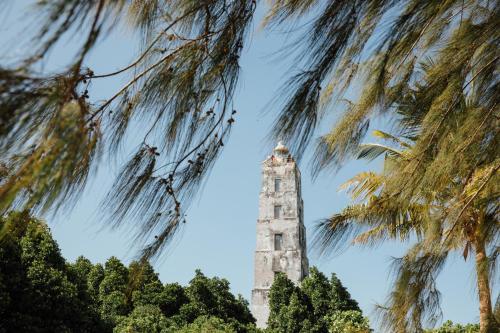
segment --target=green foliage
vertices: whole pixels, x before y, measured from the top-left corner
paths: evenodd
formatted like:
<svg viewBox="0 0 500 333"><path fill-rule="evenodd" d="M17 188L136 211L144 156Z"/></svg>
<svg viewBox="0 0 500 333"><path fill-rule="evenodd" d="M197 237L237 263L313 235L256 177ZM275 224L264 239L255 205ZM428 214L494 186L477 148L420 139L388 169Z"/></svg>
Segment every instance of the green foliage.
<svg viewBox="0 0 500 333"><path fill-rule="evenodd" d="M286 275L282 273L278 273L275 277L272 285L270 289L269 298L269 302L270 314L268 323L271 328L274 324L274 317L279 314L280 311L283 306L288 306L292 295L297 289L297 288L292 281L288 279Z"/></svg>
<svg viewBox="0 0 500 333"><path fill-rule="evenodd" d="M186 292L189 302L181 306L179 310L179 315L187 322L191 322L196 318L202 316L211 316L219 318L236 326L243 324L243 326L237 328L238 332L242 331L246 331L245 325L252 323L255 321L248 308L248 303L240 297L236 298L230 291L228 281L224 279L215 278L208 278L201 273L201 271L197 270L194 277L186 288Z"/></svg>
<svg viewBox="0 0 500 333"><path fill-rule="evenodd" d="M100 264L95 264L89 272L89 274L87 277L87 285L88 291L92 298L93 302L99 306L101 304L99 296L99 287L101 283L104 278L104 269L102 265Z"/></svg>
<svg viewBox="0 0 500 333"><path fill-rule="evenodd" d="M116 257L109 258L103 266L99 264L94 265L86 258L80 257L73 263L66 263L48 229L44 223L31 217L28 213L12 213L0 220L2 235L0 239L0 316L0 332L118 332L122 333L129 332L176 332L184 330L188 332L256 332L255 321L248 308L248 302L240 296L236 297L230 292L229 283L226 279L205 277L199 270L186 288L174 283L163 285L149 262L133 262L127 267Z"/></svg>
<svg viewBox="0 0 500 333"><path fill-rule="evenodd" d="M479 325L477 324L468 324L464 325L458 324L453 324L453 322L448 320L440 327L435 329L425 330L425 333L479 333Z"/></svg>
<svg viewBox="0 0 500 333"><path fill-rule="evenodd" d="M179 313L181 307L189 302L189 298L187 297L185 288L180 285L176 283L171 283L165 285L161 294L161 300L160 305L163 312L168 316L172 316Z"/></svg>
<svg viewBox="0 0 500 333"><path fill-rule="evenodd" d="M130 278L129 285L133 288L132 297L132 302L134 307L141 305L151 304L159 306L163 301L163 286L159 278L157 273L155 273L153 268L149 262L139 263L141 262L132 262L129 266L129 274Z"/></svg>
<svg viewBox="0 0 500 333"><path fill-rule="evenodd" d="M113 333L162 333L173 332L169 329L170 325L167 319L158 307L151 305L139 305L126 317L120 318L116 326L113 330Z"/></svg>
<svg viewBox="0 0 500 333"><path fill-rule="evenodd" d="M112 257L105 263L104 270L104 276L99 286L99 299L101 316L111 328L115 325L119 316L125 316L131 309L127 295L128 275L128 270L116 257Z"/></svg>
<svg viewBox="0 0 500 333"><path fill-rule="evenodd" d="M0 331L9 332L19 331L40 332L100 332L101 322L96 309L89 304L90 296L86 292L81 275L66 264L55 241L51 237L48 227L42 222L33 218L27 213L11 213L0 219L0 227L2 231L2 236L0 240L0 293L2 297L0 304L0 311L2 318L0 325ZM79 267L86 266L80 260Z"/></svg>
<svg viewBox="0 0 500 333"><path fill-rule="evenodd" d="M328 333L370 333L371 331L367 318L363 317L361 311L353 310L348 310L344 311L337 311L327 317Z"/></svg>
<svg viewBox="0 0 500 333"><path fill-rule="evenodd" d="M320 318L326 316L330 312L332 305L332 301L340 301L340 298L332 298L332 287L326 276L315 267L311 267L309 271L309 275L305 277L301 283L301 290L307 295L311 302L314 312L315 318Z"/></svg>
<svg viewBox="0 0 500 333"><path fill-rule="evenodd" d="M309 304L303 300L302 296L297 289L291 295L286 305L279 308L279 313L270 315L268 322L268 326L271 332L282 333L288 332L293 333L308 332L312 332L313 321L313 316L311 316L311 310Z"/></svg>
<svg viewBox="0 0 500 333"><path fill-rule="evenodd" d="M232 326L226 323L221 319L216 317L204 316L200 316L192 323L178 330L177 332L182 333L234 333L235 331Z"/></svg>
<svg viewBox="0 0 500 333"><path fill-rule="evenodd" d="M331 287L331 296L332 301L330 311L356 311L361 312L357 302L351 298L349 293L335 274L336 273L332 273L332 276L330 281Z"/></svg>
<svg viewBox="0 0 500 333"><path fill-rule="evenodd" d="M316 267L312 267L308 276L297 286L282 273L277 274L271 287L269 297L270 315L268 321L268 332L273 333L286 333L290 332L303 333L352 332L370 332L368 321L362 314L356 301L352 299L349 293L334 273L329 281Z"/></svg>

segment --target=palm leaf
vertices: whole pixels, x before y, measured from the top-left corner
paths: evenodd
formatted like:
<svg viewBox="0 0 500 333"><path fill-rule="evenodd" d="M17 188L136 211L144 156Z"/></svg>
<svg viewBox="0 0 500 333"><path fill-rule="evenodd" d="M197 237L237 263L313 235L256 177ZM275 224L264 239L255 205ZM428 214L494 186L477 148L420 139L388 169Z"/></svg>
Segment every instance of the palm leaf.
<svg viewBox="0 0 500 333"><path fill-rule="evenodd" d="M373 160L382 155L387 155L393 157L398 157L402 155L402 152L398 150L388 146L380 144L374 143L364 144L360 145L359 152L357 158L360 159L364 159Z"/></svg>

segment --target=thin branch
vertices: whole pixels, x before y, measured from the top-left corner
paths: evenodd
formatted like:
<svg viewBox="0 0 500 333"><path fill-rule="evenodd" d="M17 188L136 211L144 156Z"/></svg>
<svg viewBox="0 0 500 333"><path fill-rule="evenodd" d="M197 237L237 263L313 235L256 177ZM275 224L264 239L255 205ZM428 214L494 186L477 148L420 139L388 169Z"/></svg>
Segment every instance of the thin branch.
<svg viewBox="0 0 500 333"><path fill-rule="evenodd" d="M463 153L463 152L473 141L479 132L480 130L486 122L486 121L495 109L497 104L496 102L489 110L479 126L475 129L474 133L470 136L469 141L469 143L465 145L464 146L458 153Z"/></svg>
<svg viewBox="0 0 500 333"><path fill-rule="evenodd" d="M95 17L92 23L90 31L82 50L83 50L74 68L74 73L76 77L79 74L80 68L82 64L85 57L90 50L91 47L97 38L98 32L101 29L97 27L104 5L105 0L100 0L96 12Z"/></svg>
<svg viewBox="0 0 500 333"><path fill-rule="evenodd" d="M117 71L105 74L98 75L94 75L87 77L93 79L100 78L104 78L116 75L124 72L134 67L140 63L151 50L156 43L160 40L161 36L178 23L201 8L203 6L199 6L181 16L176 19L160 32L157 36L137 59L129 65Z"/></svg>
<svg viewBox="0 0 500 333"><path fill-rule="evenodd" d="M141 78L146 74L155 68L168 59L172 57L182 50L186 46L194 42L188 42L175 50L168 55L162 58L152 65L136 76L123 87L109 99L97 110L91 116L88 121L91 121L96 115L102 111L107 107L118 97L127 90L130 86L134 84Z"/></svg>

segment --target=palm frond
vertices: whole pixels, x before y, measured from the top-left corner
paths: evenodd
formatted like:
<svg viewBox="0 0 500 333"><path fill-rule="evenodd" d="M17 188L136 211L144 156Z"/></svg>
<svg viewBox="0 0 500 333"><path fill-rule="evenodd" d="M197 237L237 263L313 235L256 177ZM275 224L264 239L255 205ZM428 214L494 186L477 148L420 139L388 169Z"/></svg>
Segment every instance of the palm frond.
<svg viewBox="0 0 500 333"><path fill-rule="evenodd" d="M362 159L374 160L375 159L382 155L388 155L392 157L399 157L402 155L401 151L385 145L373 143L366 144L361 144L359 149L359 153L357 158Z"/></svg>
<svg viewBox="0 0 500 333"><path fill-rule="evenodd" d="M394 287L389 296L385 305L377 307L381 318L382 327L392 332L419 332L423 331L423 325L426 324L432 327L439 321L442 316L440 308L440 303L441 295L436 286L436 279L446 262L447 256L447 252L442 250L437 244L431 247L427 244L418 243L403 257L394 259L393 266L395 277Z"/></svg>
<svg viewBox="0 0 500 333"><path fill-rule="evenodd" d="M361 172L344 183L340 187L340 189L348 191L355 200L359 199L364 200L371 196L376 195L383 185L384 177L374 172Z"/></svg>
<svg viewBox="0 0 500 333"><path fill-rule="evenodd" d="M386 132L379 130L374 130L372 133L374 136L382 139L387 140L400 146L404 148L411 148L411 145L407 143L399 138Z"/></svg>

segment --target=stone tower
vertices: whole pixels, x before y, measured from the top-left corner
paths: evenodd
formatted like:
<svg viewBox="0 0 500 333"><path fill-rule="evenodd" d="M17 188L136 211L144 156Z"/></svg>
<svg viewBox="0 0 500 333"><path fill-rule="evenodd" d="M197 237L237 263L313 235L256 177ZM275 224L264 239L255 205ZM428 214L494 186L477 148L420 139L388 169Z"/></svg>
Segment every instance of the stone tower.
<svg viewBox="0 0 500 333"><path fill-rule="evenodd" d="M254 286L251 304L252 312L257 321L257 327L266 327L269 314L268 295L276 272L284 272L294 283L299 283L308 273L308 262L306 250L306 242L305 229L303 221L303 201L301 195L301 179L300 172L295 162L289 153L288 149L280 142L274 150L274 154L263 162L262 179L262 186L259 198L259 217L257 221L257 237L254 267Z"/></svg>

